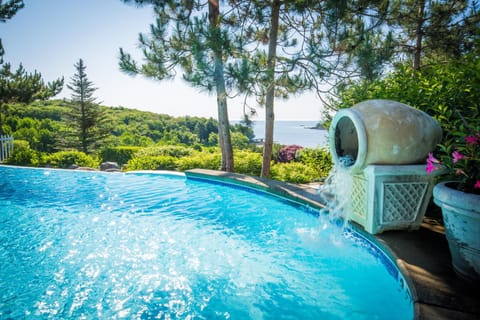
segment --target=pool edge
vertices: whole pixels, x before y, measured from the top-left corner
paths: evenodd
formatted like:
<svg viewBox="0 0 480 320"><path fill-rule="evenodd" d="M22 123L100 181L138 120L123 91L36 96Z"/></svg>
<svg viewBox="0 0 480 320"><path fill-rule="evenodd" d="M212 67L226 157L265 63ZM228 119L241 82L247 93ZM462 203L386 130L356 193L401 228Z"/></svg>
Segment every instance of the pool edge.
<svg viewBox="0 0 480 320"><path fill-rule="evenodd" d="M241 186L266 192L274 195L279 196L300 204L307 205L316 209L326 209L325 205L314 199L317 194L317 191L312 189L289 183L263 178L228 172L204 169L194 169L185 171L185 175L187 179L192 179L207 180L219 182L226 184Z"/></svg>

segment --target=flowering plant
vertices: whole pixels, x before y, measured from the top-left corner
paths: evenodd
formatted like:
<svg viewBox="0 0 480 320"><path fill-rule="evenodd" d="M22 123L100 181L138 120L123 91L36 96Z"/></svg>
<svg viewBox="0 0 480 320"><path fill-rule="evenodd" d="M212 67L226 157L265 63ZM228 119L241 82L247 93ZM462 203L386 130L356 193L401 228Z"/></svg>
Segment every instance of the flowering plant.
<svg viewBox="0 0 480 320"><path fill-rule="evenodd" d="M448 140L444 145L439 145L440 149L440 154L436 157L430 152L428 156L426 170L429 173L440 169L445 171L449 179L453 179L457 182L455 186L458 190L468 193L480 194L480 131L469 135L458 133L456 139Z"/></svg>

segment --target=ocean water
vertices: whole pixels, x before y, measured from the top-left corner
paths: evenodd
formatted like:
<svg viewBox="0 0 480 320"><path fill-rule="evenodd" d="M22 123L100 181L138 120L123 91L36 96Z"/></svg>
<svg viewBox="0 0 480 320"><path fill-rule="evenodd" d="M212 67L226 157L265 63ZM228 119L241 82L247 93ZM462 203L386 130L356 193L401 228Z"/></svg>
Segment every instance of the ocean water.
<svg viewBox="0 0 480 320"><path fill-rule="evenodd" d="M290 145L294 144L309 148L315 148L328 146L328 131L326 130L310 129L317 124L317 121L275 121L274 130L274 142L279 144ZM253 127L256 139L264 139L265 121L254 121L254 125Z"/></svg>

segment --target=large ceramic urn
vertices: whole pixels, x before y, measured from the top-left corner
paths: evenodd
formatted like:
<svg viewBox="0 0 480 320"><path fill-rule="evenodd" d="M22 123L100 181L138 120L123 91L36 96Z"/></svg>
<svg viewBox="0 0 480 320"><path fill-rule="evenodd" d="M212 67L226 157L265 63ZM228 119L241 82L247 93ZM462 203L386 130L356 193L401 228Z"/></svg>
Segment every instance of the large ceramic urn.
<svg viewBox="0 0 480 320"><path fill-rule="evenodd" d="M424 163L427 155L442 140L442 131L437 121L424 112L402 103L389 100L368 100L357 104L347 109L341 109L335 115L329 130L330 148L334 164L343 163L353 173L358 173L369 165L400 165Z"/></svg>

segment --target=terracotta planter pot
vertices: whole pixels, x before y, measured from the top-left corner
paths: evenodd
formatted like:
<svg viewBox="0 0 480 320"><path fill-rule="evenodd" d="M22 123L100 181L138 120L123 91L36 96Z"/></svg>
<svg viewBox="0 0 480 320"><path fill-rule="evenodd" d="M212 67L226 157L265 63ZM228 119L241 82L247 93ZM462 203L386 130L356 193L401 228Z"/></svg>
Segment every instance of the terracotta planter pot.
<svg viewBox="0 0 480 320"><path fill-rule="evenodd" d="M442 130L437 121L424 112L401 103L389 100L368 100L357 104L347 109L341 109L334 116L329 130L330 148L334 164L342 163L346 157L353 162L346 165L351 172L358 173L371 164L382 165L406 165L424 163L428 153L442 140Z"/></svg>
<svg viewBox="0 0 480 320"><path fill-rule="evenodd" d="M470 281L480 281L480 195L465 193L457 190L453 188L455 182L444 182L436 185L433 192L434 202L441 208L445 226L447 240L452 257L452 262L454 269L459 276Z"/></svg>

